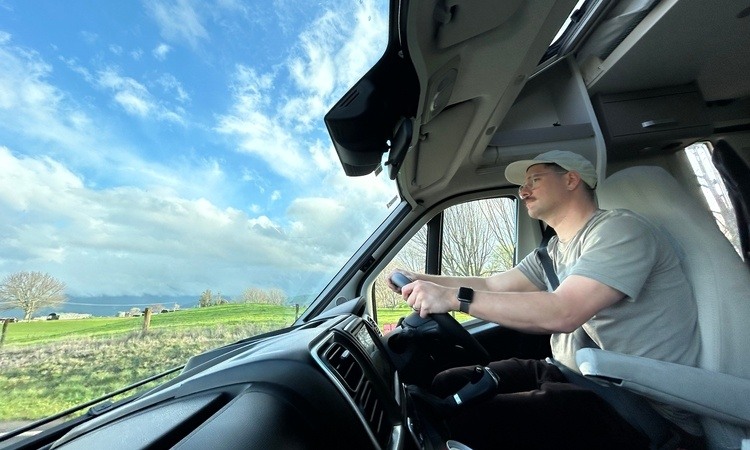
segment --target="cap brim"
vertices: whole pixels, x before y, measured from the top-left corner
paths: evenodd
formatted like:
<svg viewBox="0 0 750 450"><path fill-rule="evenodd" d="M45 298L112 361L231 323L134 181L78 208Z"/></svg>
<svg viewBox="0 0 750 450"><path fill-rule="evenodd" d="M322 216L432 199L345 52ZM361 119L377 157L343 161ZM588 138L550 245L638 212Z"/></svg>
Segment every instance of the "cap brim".
<svg viewBox="0 0 750 450"><path fill-rule="evenodd" d="M505 170L506 179L512 183L520 186L524 184L526 180L526 173L529 167L539 164L555 164L552 162L541 160L522 160L520 161L516 161L508 165Z"/></svg>

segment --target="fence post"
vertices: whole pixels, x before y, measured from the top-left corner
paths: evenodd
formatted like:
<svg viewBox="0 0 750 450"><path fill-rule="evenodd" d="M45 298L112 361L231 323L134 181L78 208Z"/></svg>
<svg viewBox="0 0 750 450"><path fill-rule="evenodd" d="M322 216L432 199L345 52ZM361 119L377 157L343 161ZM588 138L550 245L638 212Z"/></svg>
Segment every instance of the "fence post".
<svg viewBox="0 0 750 450"><path fill-rule="evenodd" d="M148 331L150 326L151 316L151 309L152 308L149 307L145 308L144 315L143 329L142 331L145 335Z"/></svg>
<svg viewBox="0 0 750 450"><path fill-rule="evenodd" d="M299 317L299 312L300 306L299 304L295 304L295 322Z"/></svg>
<svg viewBox="0 0 750 450"><path fill-rule="evenodd" d="M2 326L2 330L0 334L0 348L3 346L6 334L6 332L8 325L10 321L8 319L4 319L3 322Z"/></svg>

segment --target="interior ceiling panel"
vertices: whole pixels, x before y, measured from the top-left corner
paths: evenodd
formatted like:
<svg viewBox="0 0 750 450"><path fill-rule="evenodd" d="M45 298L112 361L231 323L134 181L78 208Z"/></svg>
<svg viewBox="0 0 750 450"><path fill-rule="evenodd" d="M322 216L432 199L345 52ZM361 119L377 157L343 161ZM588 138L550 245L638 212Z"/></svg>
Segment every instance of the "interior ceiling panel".
<svg viewBox="0 0 750 450"><path fill-rule="evenodd" d="M592 93L602 92L606 93L631 91L655 87L684 84L693 81L697 82L706 100L721 100L750 96L750 3L746 0L723 0L719 1L662 1L653 11L665 14L655 26L647 19L634 30L634 34L645 33L636 43L634 39L625 39L622 44L602 65L604 72L592 81L589 86ZM650 78L643 78L643 73L650 73Z"/></svg>

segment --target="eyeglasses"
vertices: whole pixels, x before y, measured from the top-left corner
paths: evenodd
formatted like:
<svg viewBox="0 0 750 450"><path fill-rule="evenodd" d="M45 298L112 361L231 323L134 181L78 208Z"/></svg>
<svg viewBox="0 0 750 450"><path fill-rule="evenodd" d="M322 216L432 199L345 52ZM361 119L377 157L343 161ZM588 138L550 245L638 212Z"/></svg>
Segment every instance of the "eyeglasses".
<svg viewBox="0 0 750 450"><path fill-rule="evenodd" d="M524 184L520 185L518 190L520 194L524 189L532 191L538 187L538 182L542 179L542 175L553 173L561 174L568 173L564 171L549 171L547 172L542 172L533 174Z"/></svg>

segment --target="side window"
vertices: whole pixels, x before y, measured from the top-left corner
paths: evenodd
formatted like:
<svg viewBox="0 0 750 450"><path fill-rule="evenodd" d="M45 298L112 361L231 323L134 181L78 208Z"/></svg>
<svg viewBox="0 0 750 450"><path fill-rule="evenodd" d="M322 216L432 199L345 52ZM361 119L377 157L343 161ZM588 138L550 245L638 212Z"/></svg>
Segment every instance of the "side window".
<svg viewBox="0 0 750 450"><path fill-rule="evenodd" d="M454 206L445 211L442 257L442 274L457 276L487 276L510 269L513 265L513 259L516 235L516 216L517 204L514 198L495 198L475 201Z"/></svg>
<svg viewBox="0 0 750 450"><path fill-rule="evenodd" d="M504 197L472 201L453 206L443 211L442 244L440 251L441 274L459 276L487 276L512 268L516 241L517 199ZM402 268L416 272L426 272L428 229L425 225L403 248L378 277L373 287L378 321L384 332L388 332L398 322L399 318L408 315L411 311L400 296L389 290L384 279L394 268ZM469 317L459 313L455 316L461 321Z"/></svg>
<svg viewBox="0 0 750 450"><path fill-rule="evenodd" d="M706 200L720 229L732 244L738 253L742 255L737 218L734 208L723 180L712 161L711 148L710 143L696 143L686 148L685 152Z"/></svg>

